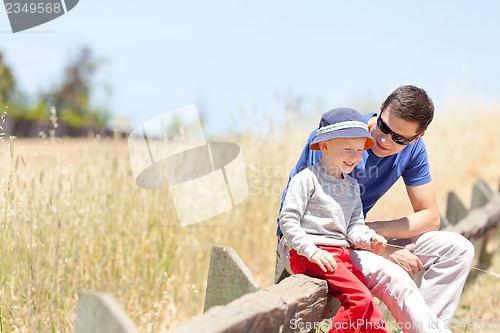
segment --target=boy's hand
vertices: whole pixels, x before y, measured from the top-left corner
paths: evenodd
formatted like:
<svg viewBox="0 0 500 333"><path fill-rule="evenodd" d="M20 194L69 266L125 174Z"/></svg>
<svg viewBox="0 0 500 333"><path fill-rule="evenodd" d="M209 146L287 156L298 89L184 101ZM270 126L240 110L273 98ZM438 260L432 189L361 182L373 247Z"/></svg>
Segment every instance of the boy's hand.
<svg viewBox="0 0 500 333"><path fill-rule="evenodd" d="M329 252L325 250L321 249L316 252L315 252L311 258L311 261L315 263L325 272L329 271L332 272L337 268L337 264L333 255Z"/></svg>
<svg viewBox="0 0 500 333"><path fill-rule="evenodd" d="M384 251L387 246L387 239L382 236L377 234L371 238L371 248L374 253L378 254Z"/></svg>

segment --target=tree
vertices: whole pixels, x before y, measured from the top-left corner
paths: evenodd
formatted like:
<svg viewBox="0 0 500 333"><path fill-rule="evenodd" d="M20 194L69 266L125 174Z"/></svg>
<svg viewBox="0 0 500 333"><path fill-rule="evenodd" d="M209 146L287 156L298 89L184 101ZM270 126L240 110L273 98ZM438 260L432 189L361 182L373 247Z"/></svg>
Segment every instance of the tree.
<svg viewBox="0 0 500 333"><path fill-rule="evenodd" d="M14 93L15 89L15 82L14 78L10 69L3 61L3 55L0 50L0 105L2 108L10 102L11 98Z"/></svg>
<svg viewBox="0 0 500 333"><path fill-rule="evenodd" d="M0 51L0 114L8 107L8 113L10 128L15 135L24 136L33 136L45 130L51 120L56 117L50 110L57 109L57 118L61 125L61 134L74 136L83 135L87 133L101 133L106 131L105 126L109 117L106 111L92 106L90 102L92 92L94 87L92 79L99 65L98 61L93 58L91 50L87 47L83 47L76 58L71 61L65 69L62 83L56 86L41 96L33 103L21 92L16 89L16 82L10 69L3 61L3 56Z"/></svg>
<svg viewBox="0 0 500 333"><path fill-rule="evenodd" d="M43 100L43 104L51 107L54 106L58 111L61 120L74 127L80 127L91 124L99 124L103 125L107 121L108 115L105 111L92 108L90 104L90 99L93 85L92 78L99 66L99 62L93 58L91 49L87 47L83 47L74 61L70 62L64 72L64 78L62 84L58 87L44 96Z"/></svg>

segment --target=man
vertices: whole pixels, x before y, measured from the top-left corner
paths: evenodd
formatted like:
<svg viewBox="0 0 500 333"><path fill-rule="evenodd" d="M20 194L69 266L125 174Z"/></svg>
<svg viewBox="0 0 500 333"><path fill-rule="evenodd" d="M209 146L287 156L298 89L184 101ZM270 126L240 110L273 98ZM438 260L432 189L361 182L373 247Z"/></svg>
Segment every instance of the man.
<svg viewBox="0 0 500 333"><path fill-rule="evenodd" d="M351 258L365 276L368 287L375 296L383 301L405 333L438 332L450 332L443 327L450 325L474 256L474 249L471 243L459 234L439 230L440 218L430 173L426 150L422 137L433 118L434 108L432 101L423 89L412 86L403 86L396 89L383 103L379 115L374 113L363 116L370 133L375 140L375 147L363 152L363 158L350 175L359 182L364 215L372 208L380 197L401 177L405 182L407 193L413 209L413 213L398 219L386 221L374 221L367 224L378 233L389 239L397 246L390 246L379 256L367 251L351 251ZM322 153L308 148L317 131L314 131L309 138L296 166L290 174L290 178L303 169L318 162ZM277 234L279 239L278 254L289 272L288 264L289 248L279 228ZM419 289L412 279L421 269L425 270ZM285 189L282 200L286 193Z"/></svg>

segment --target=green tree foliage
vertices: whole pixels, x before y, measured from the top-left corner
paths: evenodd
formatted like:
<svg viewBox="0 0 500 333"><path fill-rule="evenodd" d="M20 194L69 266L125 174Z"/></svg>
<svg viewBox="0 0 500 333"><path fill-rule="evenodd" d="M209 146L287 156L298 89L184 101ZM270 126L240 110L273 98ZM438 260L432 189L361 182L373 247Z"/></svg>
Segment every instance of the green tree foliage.
<svg viewBox="0 0 500 333"><path fill-rule="evenodd" d="M9 104L11 100L12 95L14 94L15 88L15 81L11 71L9 67L4 63L3 56L2 52L0 50L0 106L5 106Z"/></svg>
<svg viewBox="0 0 500 333"><path fill-rule="evenodd" d="M4 55L0 50L0 114L6 112L9 118L17 119L22 118L23 115L28 114L30 111L26 105L26 99L24 95L18 91L17 87L16 80L11 69L4 61Z"/></svg>
<svg viewBox="0 0 500 333"><path fill-rule="evenodd" d="M60 84L50 89L33 103L28 102L28 98L16 89L16 82L11 70L4 62L2 53L0 51L0 112L7 105L9 118L30 122L40 120L48 121L51 114L51 109L55 107L60 120L72 127L79 128L90 125L105 126L110 114L105 110L93 107L90 102L91 96L94 89L93 78L100 64L93 56L90 48L84 46L75 58L67 66L64 70L63 79Z"/></svg>
<svg viewBox="0 0 500 333"><path fill-rule="evenodd" d="M70 62L64 72L64 79L60 86L47 93L42 99L42 104L47 106L47 113L53 105L57 108L61 121L62 121L73 127L79 127L96 124L104 125L107 121L109 116L106 111L94 108L90 104L90 98L93 87L92 79L99 66L99 62L93 58L91 49L87 47L83 47L74 61Z"/></svg>

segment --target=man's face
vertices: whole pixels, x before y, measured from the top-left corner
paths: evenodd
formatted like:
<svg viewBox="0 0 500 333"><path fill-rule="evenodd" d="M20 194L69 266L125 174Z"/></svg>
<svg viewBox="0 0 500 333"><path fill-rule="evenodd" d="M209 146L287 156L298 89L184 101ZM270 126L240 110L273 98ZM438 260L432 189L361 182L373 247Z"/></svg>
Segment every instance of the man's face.
<svg viewBox="0 0 500 333"><path fill-rule="evenodd" d="M401 151L407 146L394 142L393 136L406 139L411 140L410 144L412 144L425 133L416 134L419 126L418 123L407 121L391 113L389 108L383 111L381 111L380 118L370 129L370 133L375 140L376 144L372 149L372 152L379 157L386 157L397 153ZM386 133L381 130L382 126Z"/></svg>

